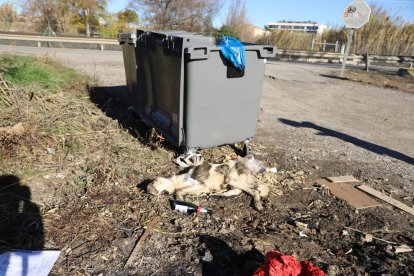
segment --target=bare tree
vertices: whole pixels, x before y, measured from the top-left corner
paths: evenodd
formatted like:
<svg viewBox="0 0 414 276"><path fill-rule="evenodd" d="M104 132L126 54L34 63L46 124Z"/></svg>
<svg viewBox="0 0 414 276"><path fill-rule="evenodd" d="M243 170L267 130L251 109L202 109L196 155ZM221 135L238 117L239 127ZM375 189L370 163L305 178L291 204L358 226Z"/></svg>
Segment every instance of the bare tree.
<svg viewBox="0 0 414 276"><path fill-rule="evenodd" d="M107 4L107 0L27 0L22 2L22 7L24 15L32 22L39 22L40 24L37 29L37 31L43 31L49 24L54 31L66 33L70 30L81 31L85 31L87 36L91 36L91 25L99 25L98 19L105 11Z"/></svg>
<svg viewBox="0 0 414 276"><path fill-rule="evenodd" d="M7 2L4 3L0 5L0 18L2 27L1 28L2 30L9 31L13 22L15 21L17 17L17 13L15 8L13 4L7 1Z"/></svg>
<svg viewBox="0 0 414 276"><path fill-rule="evenodd" d="M190 31L209 31L212 27L212 23L218 12L222 4L222 0L131 0L130 6L141 13L141 16L152 29L169 29L174 30L178 29Z"/></svg>
<svg viewBox="0 0 414 276"><path fill-rule="evenodd" d="M22 11L23 15L28 19L28 22L38 22L39 24L36 29L38 31L43 31L47 26L51 26L54 31L62 32L69 27L70 21L67 17L71 16L72 11L71 9L70 0L28 0L24 1L21 1Z"/></svg>
<svg viewBox="0 0 414 276"><path fill-rule="evenodd" d="M245 41L246 39L251 37L252 28L247 13L246 0L233 0L230 4L226 18L225 25L231 29L241 40Z"/></svg>

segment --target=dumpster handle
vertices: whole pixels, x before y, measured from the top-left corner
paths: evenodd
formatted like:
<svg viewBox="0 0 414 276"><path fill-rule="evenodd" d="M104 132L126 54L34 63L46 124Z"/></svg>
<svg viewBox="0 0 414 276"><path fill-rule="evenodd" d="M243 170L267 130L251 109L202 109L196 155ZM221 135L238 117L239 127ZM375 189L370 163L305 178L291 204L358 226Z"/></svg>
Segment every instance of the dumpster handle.
<svg viewBox="0 0 414 276"><path fill-rule="evenodd" d="M264 46L259 49L259 53L261 58L268 58L275 57L277 50L277 48L273 46Z"/></svg>
<svg viewBox="0 0 414 276"><path fill-rule="evenodd" d="M191 47L187 47L185 50L185 51L189 56L189 58L194 60L199 59L206 59L209 57L211 48L207 46L195 46Z"/></svg>

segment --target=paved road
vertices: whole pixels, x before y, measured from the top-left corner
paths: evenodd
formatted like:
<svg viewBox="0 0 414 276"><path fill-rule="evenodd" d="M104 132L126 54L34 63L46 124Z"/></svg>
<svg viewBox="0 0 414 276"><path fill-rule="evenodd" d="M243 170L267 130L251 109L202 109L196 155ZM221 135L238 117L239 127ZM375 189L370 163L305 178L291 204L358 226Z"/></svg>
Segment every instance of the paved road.
<svg viewBox="0 0 414 276"><path fill-rule="evenodd" d="M264 94L262 101L263 114L264 118L262 125L265 129L271 129L275 125L273 139L280 139L279 134L288 132L276 130L285 128L287 124L281 124L280 118L298 122L306 121L333 130L410 155L414 158L414 94L406 93L321 76L331 72L331 68L306 64L284 63L274 63L267 66L266 75L276 79L268 78L264 83Z"/></svg>

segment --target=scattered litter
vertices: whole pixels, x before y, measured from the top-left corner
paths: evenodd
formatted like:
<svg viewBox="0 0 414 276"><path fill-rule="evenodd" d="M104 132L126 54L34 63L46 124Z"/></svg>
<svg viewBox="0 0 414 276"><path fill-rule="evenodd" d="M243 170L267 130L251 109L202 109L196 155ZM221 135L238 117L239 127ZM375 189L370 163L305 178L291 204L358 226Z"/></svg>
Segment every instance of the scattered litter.
<svg viewBox="0 0 414 276"><path fill-rule="evenodd" d="M352 176L339 176L337 177L327 177L327 179L331 182L335 183L350 182L358 182L360 181Z"/></svg>
<svg viewBox="0 0 414 276"><path fill-rule="evenodd" d="M197 153L188 153L190 154L185 154L181 155L174 160L174 162L183 168L187 168L189 167L202 165L204 163L204 159L201 154Z"/></svg>
<svg viewBox="0 0 414 276"><path fill-rule="evenodd" d="M278 171L276 167L271 167L273 168L267 168L266 171L267 172L271 173L276 174Z"/></svg>
<svg viewBox="0 0 414 276"><path fill-rule="evenodd" d="M254 272L253 276L297 276L301 275L318 276L324 276L325 274L319 267L315 266L309 261L305 261L299 262L294 256L290 256L284 255L277 251L266 252L265 262L259 269Z"/></svg>
<svg viewBox="0 0 414 276"><path fill-rule="evenodd" d="M333 256L335 256L335 254L331 252L332 251L328 249L327 252L329 254Z"/></svg>
<svg viewBox="0 0 414 276"><path fill-rule="evenodd" d="M53 155L57 154L56 153L56 150L53 148L46 148L47 153Z"/></svg>
<svg viewBox="0 0 414 276"><path fill-rule="evenodd" d="M342 236L348 236L349 234L350 233L346 230L342 230Z"/></svg>
<svg viewBox="0 0 414 276"><path fill-rule="evenodd" d="M374 235L369 234L365 234L361 237L361 241L365 243L366 242L373 242L374 237L372 236Z"/></svg>
<svg viewBox="0 0 414 276"><path fill-rule="evenodd" d="M300 231L299 233L299 237L307 237L309 236L305 234L304 231Z"/></svg>
<svg viewBox="0 0 414 276"><path fill-rule="evenodd" d="M32 276L47 276L50 272L54 265L60 254L60 251L47 250L37 251L13 250L7 252L0 255L0 275L9 276L19 275Z"/></svg>
<svg viewBox="0 0 414 276"><path fill-rule="evenodd" d="M384 242L389 244L393 244L396 245L397 243L389 241L379 238L372 236L374 235L368 234L360 230L349 227L344 227L347 229L364 235L364 237L366 240L370 240L372 241L373 239ZM342 230L345 231L347 230Z"/></svg>
<svg viewBox="0 0 414 276"><path fill-rule="evenodd" d="M211 213L211 211L204 208L191 203L182 201L177 201L177 200L173 202L173 206L174 210L175 210L182 213L190 213L188 214L197 213L198 216L201 213Z"/></svg>
<svg viewBox="0 0 414 276"><path fill-rule="evenodd" d="M345 255L347 255L351 253L352 253L353 249L352 248L350 249L346 252L345 251Z"/></svg>
<svg viewBox="0 0 414 276"><path fill-rule="evenodd" d="M309 232L307 231L309 231L308 224L303 223L301 222L295 221L294 223L296 227L297 227L303 231Z"/></svg>
<svg viewBox="0 0 414 276"><path fill-rule="evenodd" d="M90 265L87 265L86 270L86 272L90 274L94 274L95 273L95 269L93 265L92 264L88 264Z"/></svg>
<svg viewBox="0 0 414 276"><path fill-rule="evenodd" d="M387 248L387 252L396 254L401 253L403 253L412 252L413 250L414 249L409 246L404 244L405 245L396 246L388 245Z"/></svg>
<svg viewBox="0 0 414 276"><path fill-rule="evenodd" d="M61 179L65 179L65 176L62 174L58 173L56 176L56 178Z"/></svg>
<svg viewBox="0 0 414 276"><path fill-rule="evenodd" d="M358 210L367 208L372 207L381 206L381 203L372 198L363 192L357 189L350 183L330 182L325 179L319 179L314 181L322 187L325 187L329 189L329 193L341 199L346 201L350 205Z"/></svg>
<svg viewBox="0 0 414 276"><path fill-rule="evenodd" d="M369 194L386 202L412 215L414 215L414 208L408 206L388 196L387 196L380 192L368 186L364 185L359 185L361 186L357 186L357 188Z"/></svg>
<svg viewBox="0 0 414 276"><path fill-rule="evenodd" d="M236 69L240 71L244 71L245 69L245 48L243 43L242 43L238 40L232 37L224 36L223 37L220 43L220 47L221 53L227 61L229 61Z"/></svg>

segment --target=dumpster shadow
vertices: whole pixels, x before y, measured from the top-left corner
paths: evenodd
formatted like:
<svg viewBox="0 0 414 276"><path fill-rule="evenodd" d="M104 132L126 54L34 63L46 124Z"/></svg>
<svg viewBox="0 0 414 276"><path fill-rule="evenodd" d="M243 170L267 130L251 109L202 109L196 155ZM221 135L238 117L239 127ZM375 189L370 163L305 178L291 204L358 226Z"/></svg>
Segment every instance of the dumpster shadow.
<svg viewBox="0 0 414 276"><path fill-rule="evenodd" d="M161 146L173 151L177 151L178 150L166 142L159 140L159 136L154 136L152 132L152 128L148 126L140 120L139 116L135 112L129 108L131 105L129 99L127 86L117 86L95 87L88 87L87 88L91 101L106 114L106 116L118 121L123 128L128 130L131 135L139 140L140 142L149 146L153 149L155 149Z"/></svg>
<svg viewBox="0 0 414 276"><path fill-rule="evenodd" d="M261 265L265 259L262 253L254 248L249 251L239 254L232 249L227 243L215 237L207 235L200 235L200 241L205 244L211 255L210 258L206 258L206 254L202 260L202 275L208 276L211 275L252 275Z"/></svg>
<svg viewBox="0 0 414 276"><path fill-rule="evenodd" d="M30 188L21 184L19 178L13 175L0 175L0 254L12 249L25 250L38 250L44 248L44 232L42 219L39 207L30 201L31 197ZM29 275L28 267L29 265L27 257L22 257L22 275ZM9 260L4 260L0 263L7 268Z"/></svg>
<svg viewBox="0 0 414 276"><path fill-rule="evenodd" d="M311 128L319 131L316 135L329 136L334 137L350 143L380 155L386 155L390 157L394 158L412 165L414 165L414 158L407 155L391 149L369 142L360 139L343 133L320 126L310 122L305 121L301 122L280 118L279 117L279 121L287 125L299 128Z"/></svg>

